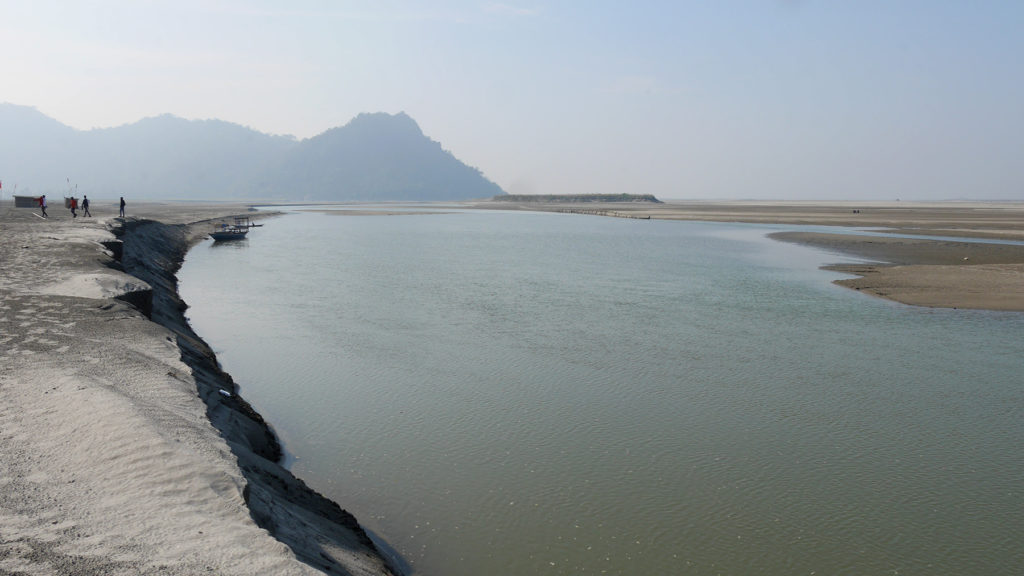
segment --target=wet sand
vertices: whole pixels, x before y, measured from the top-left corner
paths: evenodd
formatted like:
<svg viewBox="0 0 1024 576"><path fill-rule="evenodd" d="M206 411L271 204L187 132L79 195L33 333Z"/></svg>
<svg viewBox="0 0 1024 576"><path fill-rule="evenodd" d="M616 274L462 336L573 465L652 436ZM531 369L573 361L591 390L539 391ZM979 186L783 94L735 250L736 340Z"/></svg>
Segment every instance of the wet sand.
<svg viewBox="0 0 1024 576"><path fill-rule="evenodd" d="M114 203L93 201L93 218L72 218L68 210L52 205L45 221L33 209L13 208L9 199L0 204L0 574L341 574L382 575L394 573L352 516L312 490L277 463L281 450L269 427L237 393L230 376L221 371L211 350L187 326L173 276L189 246L206 236L216 217L247 213L244 205L128 204L128 219L118 220Z"/></svg>
<svg viewBox="0 0 1024 576"><path fill-rule="evenodd" d="M864 264L839 264L826 267L858 277L836 281L841 285L873 295L912 305L936 307L1024 311L1024 246L938 240L872 237L821 232L792 232L771 235L778 240L797 242L866 259ZM578 205L489 203L492 208L597 214L614 217L855 227L902 234L1024 241L1024 203L950 203L752 202L684 202Z"/></svg>

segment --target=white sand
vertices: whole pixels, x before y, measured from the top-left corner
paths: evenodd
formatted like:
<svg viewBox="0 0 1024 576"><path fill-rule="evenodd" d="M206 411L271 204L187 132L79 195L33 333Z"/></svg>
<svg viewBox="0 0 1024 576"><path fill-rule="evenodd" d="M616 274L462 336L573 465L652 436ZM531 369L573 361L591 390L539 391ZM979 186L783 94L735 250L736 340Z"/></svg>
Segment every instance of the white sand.
<svg viewBox="0 0 1024 576"><path fill-rule="evenodd" d="M119 270L102 242L115 239L106 227L118 222L109 215L75 221L63 210L51 207L49 220L38 219L26 209L11 209L9 202L0 206L0 574L313 574L322 572L374 575L392 573L363 535L353 530L338 507L322 499L274 463L260 457L257 426L238 409L237 400L211 391L233 387L212 369L196 369L184 363L179 340L188 338L148 319L133 306L114 297L122 295L149 297L151 285ZM236 207L194 207L187 212L176 206L129 207L158 219L185 222L240 209ZM157 301L153 317L174 313ZM280 497L288 491L300 496Z"/></svg>

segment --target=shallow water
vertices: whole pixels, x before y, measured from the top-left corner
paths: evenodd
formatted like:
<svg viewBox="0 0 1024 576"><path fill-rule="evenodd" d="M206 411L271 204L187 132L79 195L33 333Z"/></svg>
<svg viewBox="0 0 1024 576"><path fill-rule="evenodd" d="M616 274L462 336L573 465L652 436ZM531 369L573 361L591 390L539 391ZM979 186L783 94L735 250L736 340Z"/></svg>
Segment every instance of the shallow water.
<svg viewBox="0 0 1024 576"><path fill-rule="evenodd" d="M1020 504L1024 467L1021 360L1024 314L913 308L873 298L830 284L838 275L817 268L842 257L764 238L768 228L751 225L626 220L561 214L456 211L447 215L347 216L299 212L272 219L239 244L202 244L191 251L179 276L193 326L284 440L296 474L352 512L421 575L522 574L1010 574L1024 564L1024 508Z"/></svg>

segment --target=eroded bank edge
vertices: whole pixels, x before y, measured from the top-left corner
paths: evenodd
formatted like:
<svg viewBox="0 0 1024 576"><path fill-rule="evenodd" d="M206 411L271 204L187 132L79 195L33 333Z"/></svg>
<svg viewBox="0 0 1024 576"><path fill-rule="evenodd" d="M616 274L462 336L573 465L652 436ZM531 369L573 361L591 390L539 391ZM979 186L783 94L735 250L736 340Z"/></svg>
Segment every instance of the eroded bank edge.
<svg viewBox="0 0 1024 576"><path fill-rule="evenodd" d="M280 465L282 450L272 428L237 392L237 387L230 375L221 369L213 351L190 327L184 315L187 305L177 293L177 274L189 249L206 237L209 221L196 222L188 225L171 225L151 220L126 220L118 223L112 230L122 243L120 250L112 249L124 271L148 283L151 288L150 294L131 294L124 297L152 320L175 333L182 360L192 369L198 393L206 405L209 419L227 441L247 482L245 499L255 522L292 549L301 560L328 573L371 573L385 575L400 574L393 562L384 556L352 514L311 488Z"/></svg>

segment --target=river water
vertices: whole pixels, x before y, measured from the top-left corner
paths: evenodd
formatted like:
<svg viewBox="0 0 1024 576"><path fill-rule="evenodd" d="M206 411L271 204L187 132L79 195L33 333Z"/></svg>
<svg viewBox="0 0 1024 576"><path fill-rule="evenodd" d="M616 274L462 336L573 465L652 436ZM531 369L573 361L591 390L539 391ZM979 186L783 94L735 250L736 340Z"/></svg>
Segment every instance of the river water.
<svg viewBox="0 0 1024 576"><path fill-rule="evenodd" d="M294 473L347 509L400 555L409 572L431 576L569 574L1011 574L1024 565L1024 391L1022 386L1024 314L917 308L896 304L831 285L837 274L817 269L844 257L765 238L775 226L634 220L545 213L420 209L397 215L344 215L344 206L325 211L290 210L236 243L202 243L190 252L178 278L191 323L284 441Z"/></svg>

